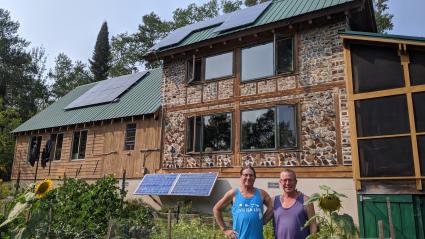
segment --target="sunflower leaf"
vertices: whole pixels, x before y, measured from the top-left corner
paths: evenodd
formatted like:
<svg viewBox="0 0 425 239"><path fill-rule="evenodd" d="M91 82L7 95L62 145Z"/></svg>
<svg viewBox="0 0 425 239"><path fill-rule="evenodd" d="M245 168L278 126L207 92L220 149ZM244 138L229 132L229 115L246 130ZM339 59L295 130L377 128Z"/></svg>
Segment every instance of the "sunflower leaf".
<svg viewBox="0 0 425 239"><path fill-rule="evenodd" d="M25 203L17 202L14 207L10 212L6 220L1 224L0 223L0 228L9 223L18 217L25 209L29 208L30 204L26 202Z"/></svg>

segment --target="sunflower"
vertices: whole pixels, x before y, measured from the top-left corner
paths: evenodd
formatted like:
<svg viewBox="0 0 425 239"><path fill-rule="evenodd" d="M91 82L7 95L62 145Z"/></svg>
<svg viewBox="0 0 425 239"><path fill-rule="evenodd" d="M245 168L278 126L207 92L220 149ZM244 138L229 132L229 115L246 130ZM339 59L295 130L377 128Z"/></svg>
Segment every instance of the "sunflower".
<svg viewBox="0 0 425 239"><path fill-rule="evenodd" d="M39 183L35 186L35 196L37 199L41 199L45 197L46 197L47 193L52 189L53 183L50 179L45 179L45 180Z"/></svg>

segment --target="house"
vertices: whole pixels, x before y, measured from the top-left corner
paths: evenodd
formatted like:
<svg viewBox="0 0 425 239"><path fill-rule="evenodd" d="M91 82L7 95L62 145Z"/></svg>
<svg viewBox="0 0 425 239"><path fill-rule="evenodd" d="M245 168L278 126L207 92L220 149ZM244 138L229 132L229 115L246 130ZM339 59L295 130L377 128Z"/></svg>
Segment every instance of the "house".
<svg viewBox="0 0 425 239"><path fill-rule="evenodd" d="M12 179L16 179L19 172L22 178L30 180L34 177L34 169L27 163L31 150L38 153L48 138L58 141L63 137L59 160L55 160L57 150L53 150L52 166L40 170L39 177L53 176L58 179L62 174L91 179L112 173L119 177L126 168L130 193L137 186L145 168L151 173L175 173L216 172L220 175L213 194L207 201L212 205L227 189L237 186L240 168L245 165L253 165L257 171L257 186L266 190L272 195L280 194L277 177L283 168L290 167L296 171L299 178L298 186L301 191L308 194L318 191L321 184L326 184L350 197L344 201L344 210L357 220L356 188L353 179L349 113L344 68L344 48L338 32L348 30L376 32L371 0L327 0L317 1L278 0L267 2L187 26L174 31L155 45L146 56L147 61L161 59L162 69L153 70L116 98L94 105L79 105L80 99L93 85L81 86L16 129L17 141ZM136 127L134 150L126 150L126 136L133 134ZM84 159L80 159L81 149L84 149ZM67 107L74 102L78 107Z"/></svg>
<svg viewBox="0 0 425 239"><path fill-rule="evenodd" d="M425 198L423 190L424 186L425 162L425 38L372 33L347 31L341 34L344 44L345 61L352 151L353 172L358 198L359 221L361 237L368 238L378 237L380 220L385 230L385 237L398 238L425 238L425 232L423 223L425 218L424 210Z"/></svg>
<svg viewBox="0 0 425 239"><path fill-rule="evenodd" d="M162 72L160 68L149 71L110 79L77 87L66 95L18 127L13 132L16 136L15 156L13 164L12 179L20 178L21 181L33 181L36 177L40 179L48 178L58 179L66 176L87 179L97 179L109 174L113 174L121 178L125 169L126 178L140 178L147 172L154 172L159 169L161 130L161 84ZM38 158L40 165L33 165Z"/></svg>
<svg viewBox="0 0 425 239"><path fill-rule="evenodd" d="M211 201L215 201L229 188L239 186L239 169L245 165L253 165L257 172L257 186L266 190L272 195L280 194L277 177L283 168L290 167L296 171L299 178L299 189L307 194L319 191L319 185L326 184L350 197L345 201L344 211L357 218L355 186L352 177L352 164L346 83L344 79L344 65L343 46L338 32L348 30L376 32L371 1L313 1L279 0L268 2L181 28L171 33L151 49L146 58L150 60L160 59L163 63L163 147L160 173L219 172L220 189L215 192Z"/></svg>

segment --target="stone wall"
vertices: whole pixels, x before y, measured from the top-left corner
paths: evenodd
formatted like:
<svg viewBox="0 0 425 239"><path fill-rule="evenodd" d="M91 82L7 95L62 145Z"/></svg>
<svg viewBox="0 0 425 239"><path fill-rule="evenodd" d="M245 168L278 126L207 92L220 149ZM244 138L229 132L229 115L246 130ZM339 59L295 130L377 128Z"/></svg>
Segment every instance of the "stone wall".
<svg viewBox="0 0 425 239"><path fill-rule="evenodd" d="M186 63L182 60L176 60L166 64L164 74L164 104L166 109L164 133L164 148L162 164L164 168L187 168L228 167L232 166L236 155L229 153L218 154L190 155L185 154L185 127L187 115L202 115L206 112L233 109L233 120L239 112L236 106L245 107L262 107L257 105L271 102L297 104L299 111L299 149L290 151L280 150L261 152L241 152L239 156L241 165L250 164L259 167L290 166L331 166L345 164L351 164L351 156L350 137L346 94L344 78L344 70L343 48L337 32L345 28L345 22L339 22L333 24L299 32L297 35L298 49L297 73L290 75L279 75L251 82L240 83L240 97L234 98L234 85L237 80L233 78L196 84L186 84L185 79ZM231 102L213 104L214 102L231 99ZM262 98L250 99L254 96L260 94ZM174 106L179 106L180 110L176 110ZM338 82L342 84L329 85ZM336 145L342 145L339 150Z"/></svg>

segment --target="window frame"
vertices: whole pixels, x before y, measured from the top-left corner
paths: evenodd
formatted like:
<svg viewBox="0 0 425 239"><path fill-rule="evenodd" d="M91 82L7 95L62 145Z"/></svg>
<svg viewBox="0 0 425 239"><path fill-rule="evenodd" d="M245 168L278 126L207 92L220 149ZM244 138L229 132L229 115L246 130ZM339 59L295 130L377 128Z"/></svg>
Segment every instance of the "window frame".
<svg viewBox="0 0 425 239"><path fill-rule="evenodd" d="M123 150L125 151L129 151L134 150L136 145L137 131L137 123L135 122L131 123L127 123L126 126L124 133L124 139ZM128 143L127 139L129 127L129 125L134 125L134 129L131 130L134 130L134 138L132 146L132 148L127 148L128 145L126 144Z"/></svg>
<svg viewBox="0 0 425 239"><path fill-rule="evenodd" d="M73 131L71 145L70 156L70 160L73 161L81 160L85 160L86 156L87 147L88 131L87 129L83 129L81 130ZM81 135L83 131L87 132L86 137L85 144L86 144L84 152L84 156L83 158L79 158L80 151L81 145ZM75 133L79 132L77 133L79 133L78 143L77 158L73 158L74 144Z"/></svg>
<svg viewBox="0 0 425 239"><path fill-rule="evenodd" d="M239 130L240 134L240 151L243 152L271 151L287 151L298 150L300 146L300 125L299 112L299 108L298 104L294 103L293 104L289 103L285 104L286 103L279 103L281 104L276 104L264 107L256 108L247 108L240 111L240 126ZM275 129L274 136L275 146L272 148L266 148L244 149L242 148L243 144L242 143L242 114L243 112L259 110L265 109L269 109L271 108L275 108L274 123L274 131ZM279 106L292 106L294 110L293 118L295 126L294 132L296 133L296 147L280 147L280 138L279 134L280 128L278 123L279 121Z"/></svg>
<svg viewBox="0 0 425 239"><path fill-rule="evenodd" d="M218 81L216 80L228 79L234 77L235 77L235 70L236 68L235 63L236 53L235 55L235 50L227 50L229 51L224 51L216 53L203 56L200 56L192 55L192 57L186 61L186 83L189 85L203 84L204 83ZM226 75L208 79L205 78L206 66L206 60L207 58L225 54L228 54L226 53L231 53L232 57L232 72L230 75ZM195 70L196 62L198 62L201 61L200 78L199 80L195 81L191 78L189 78L190 70L190 64L192 67L192 73L191 71L192 76L194 76L196 71Z"/></svg>
<svg viewBox="0 0 425 239"><path fill-rule="evenodd" d="M286 34L274 33L272 41L266 41L258 42L244 46L244 47L240 48L240 60L239 58L240 65L239 70L240 76L240 84L249 83L268 78L278 76L283 76L295 74L298 70L297 65L298 54L297 53L297 43L296 39L297 39L295 34ZM259 77L251 79L246 80L242 80L242 61L243 63L242 54L242 50L250 48L263 45L272 43L273 47L273 72L271 75ZM292 71L280 72L277 66L278 59L277 48L277 41L281 39L292 39Z"/></svg>
<svg viewBox="0 0 425 239"><path fill-rule="evenodd" d="M35 138L37 147L38 147L37 157L36 161L40 160L41 152L42 145L41 144L43 139L42 135L33 135L29 137L28 144L28 150L27 159L27 163L29 163L30 156L31 152L31 149L33 138Z"/></svg>
<svg viewBox="0 0 425 239"><path fill-rule="evenodd" d="M60 133L54 133L50 134L49 140L50 138L51 140L53 135L55 135L56 136L54 142L53 141L51 152L49 156L49 160L56 161L60 161L62 157L62 153L63 145L64 133L62 132L58 132ZM61 157L60 155L59 159L56 159L57 154L58 138L59 135L62 135L61 152Z"/></svg>
<svg viewBox="0 0 425 239"><path fill-rule="evenodd" d="M186 125L185 134L185 150L186 154L212 154L225 153L229 153L233 152L233 141L234 141L233 137L234 131L233 133L234 125L233 112L229 111L224 111L226 112L209 113L200 115L194 115L187 117L186 118L186 122L185 127ZM229 146L230 146L229 150L225 150L217 151L206 152L202 150L204 141L204 135L203 131L204 123L204 117L216 115L220 115L218 114L229 114L230 116L230 142ZM197 118L200 117L201 119L201 133L199 137L200 137L200 151L196 152L196 141L197 143L196 134L197 134L196 129L196 118ZM190 122L189 122L192 117L193 119L193 126L194 130L192 136L192 151L188 151L188 142L189 138Z"/></svg>

